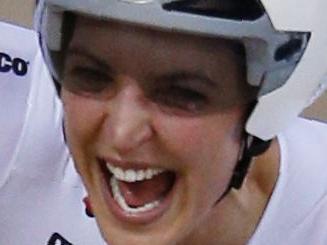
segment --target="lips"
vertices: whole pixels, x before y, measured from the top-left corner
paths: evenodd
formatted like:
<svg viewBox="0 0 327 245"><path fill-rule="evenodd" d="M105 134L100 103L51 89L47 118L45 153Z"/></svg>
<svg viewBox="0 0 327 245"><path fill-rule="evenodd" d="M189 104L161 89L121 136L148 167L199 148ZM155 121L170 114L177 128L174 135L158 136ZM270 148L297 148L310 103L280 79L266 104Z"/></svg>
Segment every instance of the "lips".
<svg viewBox="0 0 327 245"><path fill-rule="evenodd" d="M138 223L149 223L154 221L164 214L171 204L172 198L177 181L176 174L173 172L163 168L152 168L148 167L140 168L139 166L136 168L132 168L133 164L128 164L129 168L120 167L117 163L101 160L101 167L106 185L107 193L110 193L108 200L108 208L118 219L125 222Z"/></svg>

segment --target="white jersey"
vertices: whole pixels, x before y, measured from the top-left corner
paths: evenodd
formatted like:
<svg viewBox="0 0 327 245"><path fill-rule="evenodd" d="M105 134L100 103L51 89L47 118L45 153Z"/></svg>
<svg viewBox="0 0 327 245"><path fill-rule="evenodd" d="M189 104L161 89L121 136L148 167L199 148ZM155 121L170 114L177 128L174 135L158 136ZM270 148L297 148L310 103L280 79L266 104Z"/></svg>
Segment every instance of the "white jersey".
<svg viewBox="0 0 327 245"><path fill-rule="evenodd" d="M0 22L0 148L0 245L92 245L105 244L100 235L94 219L85 216L85 209L82 199L86 195L81 182L74 169L63 138L62 123L62 108L43 61L38 45L36 32Z"/></svg>
<svg viewBox="0 0 327 245"><path fill-rule="evenodd" d="M278 180L273 194L257 230L248 244L249 245L327 245L327 125L313 121L299 119L291 128L284 133L278 136L281 153L281 165Z"/></svg>

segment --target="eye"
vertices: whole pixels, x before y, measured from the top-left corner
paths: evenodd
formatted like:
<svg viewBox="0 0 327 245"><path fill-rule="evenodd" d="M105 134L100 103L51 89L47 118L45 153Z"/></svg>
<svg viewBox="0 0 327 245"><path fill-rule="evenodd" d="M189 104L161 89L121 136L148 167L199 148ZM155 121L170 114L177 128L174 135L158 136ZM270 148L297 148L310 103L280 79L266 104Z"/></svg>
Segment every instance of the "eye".
<svg viewBox="0 0 327 245"><path fill-rule="evenodd" d="M156 88L153 92L152 96L154 101L158 104L172 109L176 109L187 112L196 113L200 112L205 109L208 102L208 98L201 92L189 87L176 84L169 84L169 85L161 87Z"/></svg>
<svg viewBox="0 0 327 245"><path fill-rule="evenodd" d="M106 91L111 88L113 83L113 79L110 75L103 71L95 67L90 66L86 66L76 65L68 69L64 74L64 79L61 85L66 89L76 94L92 96L93 95L98 95Z"/></svg>

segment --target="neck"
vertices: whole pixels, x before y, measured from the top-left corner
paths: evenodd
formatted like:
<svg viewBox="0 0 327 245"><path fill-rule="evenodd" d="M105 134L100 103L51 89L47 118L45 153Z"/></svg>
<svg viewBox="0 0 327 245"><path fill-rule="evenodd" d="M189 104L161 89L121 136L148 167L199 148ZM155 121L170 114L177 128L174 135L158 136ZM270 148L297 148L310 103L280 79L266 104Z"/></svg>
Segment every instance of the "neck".
<svg viewBox="0 0 327 245"><path fill-rule="evenodd" d="M244 245L251 237L255 231L263 215L275 186L278 177L279 167L279 148L277 140L274 140L268 150L263 154L254 159L246 180L240 190L231 190L229 194L214 208L205 224L201 224L198 230L197 234L192 234L184 244L193 245L198 245L202 244L211 245Z"/></svg>

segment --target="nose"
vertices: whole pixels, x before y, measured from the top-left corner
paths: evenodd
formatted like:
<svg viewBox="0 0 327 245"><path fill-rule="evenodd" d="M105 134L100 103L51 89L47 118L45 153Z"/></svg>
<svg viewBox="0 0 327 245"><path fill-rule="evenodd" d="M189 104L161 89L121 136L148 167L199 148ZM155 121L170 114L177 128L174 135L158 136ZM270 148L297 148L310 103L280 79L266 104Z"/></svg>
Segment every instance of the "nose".
<svg viewBox="0 0 327 245"><path fill-rule="evenodd" d="M105 123L105 130L107 131L108 141L115 151L120 154L125 154L136 149L149 140L153 134L153 130L151 124L151 119L149 110L141 91L135 84L131 85L123 85L119 91L108 103L108 111Z"/></svg>

